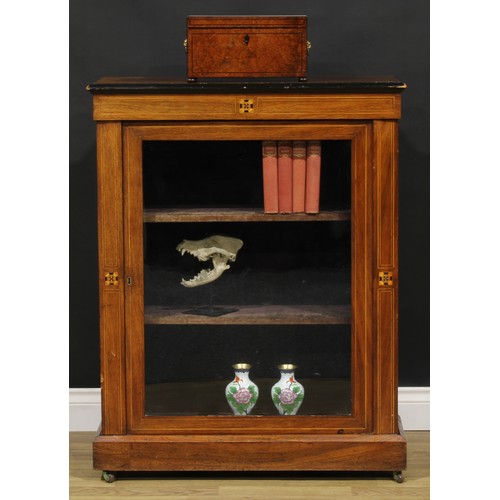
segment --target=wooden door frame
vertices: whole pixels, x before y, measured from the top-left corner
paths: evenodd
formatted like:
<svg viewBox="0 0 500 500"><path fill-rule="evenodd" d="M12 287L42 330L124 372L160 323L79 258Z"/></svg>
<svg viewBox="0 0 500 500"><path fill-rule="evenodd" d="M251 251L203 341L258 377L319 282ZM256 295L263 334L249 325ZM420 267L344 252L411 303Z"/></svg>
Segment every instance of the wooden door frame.
<svg viewBox="0 0 500 500"><path fill-rule="evenodd" d="M134 434L265 434L322 433L335 434L339 432L354 433L373 432L373 358L372 354L373 336L373 228L372 219L373 201L372 146L373 130L371 122L311 121L292 122L274 121L270 122L192 122L131 123L123 125L123 166L125 275L133 278L133 285L125 288L127 411L127 432ZM343 417L317 416L298 416L285 419L263 416L238 419L223 416L165 417L144 416L144 326L142 237L143 233L142 206L142 141L147 140L228 140L261 140L270 136L278 139L331 139L351 141L352 187L352 296L353 300L352 339L352 366L353 400L352 415Z"/></svg>

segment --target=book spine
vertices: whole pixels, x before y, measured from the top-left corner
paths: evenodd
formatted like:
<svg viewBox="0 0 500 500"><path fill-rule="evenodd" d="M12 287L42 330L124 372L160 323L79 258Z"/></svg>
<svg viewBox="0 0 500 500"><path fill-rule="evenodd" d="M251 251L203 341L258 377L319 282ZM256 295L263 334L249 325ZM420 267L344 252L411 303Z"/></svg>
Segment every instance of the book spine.
<svg viewBox="0 0 500 500"><path fill-rule="evenodd" d="M293 141L292 158L292 163L293 183L292 194L293 198L292 209L293 213L300 213L305 211L305 192L306 170L306 141Z"/></svg>
<svg viewBox="0 0 500 500"><path fill-rule="evenodd" d="M306 166L305 213L319 213L320 191L321 154L321 141L308 141L307 145Z"/></svg>
<svg viewBox="0 0 500 500"><path fill-rule="evenodd" d="M276 141L262 141L262 158L263 180L263 187L264 209L264 213L278 213L278 175L277 152L277 145Z"/></svg>
<svg viewBox="0 0 500 500"><path fill-rule="evenodd" d="M278 195L279 213L291 213L292 211L293 200L292 196L293 183L292 150L292 141L278 141L277 149L278 159Z"/></svg>

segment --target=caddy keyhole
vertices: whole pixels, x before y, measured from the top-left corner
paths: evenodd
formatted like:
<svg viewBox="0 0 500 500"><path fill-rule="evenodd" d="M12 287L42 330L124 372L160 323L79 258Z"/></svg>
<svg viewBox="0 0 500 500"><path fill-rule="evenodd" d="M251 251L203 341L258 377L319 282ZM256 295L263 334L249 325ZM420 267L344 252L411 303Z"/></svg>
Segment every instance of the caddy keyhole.
<svg viewBox="0 0 500 500"><path fill-rule="evenodd" d="M248 45L249 43L250 38L248 34L246 34L244 38L245 45Z"/></svg>

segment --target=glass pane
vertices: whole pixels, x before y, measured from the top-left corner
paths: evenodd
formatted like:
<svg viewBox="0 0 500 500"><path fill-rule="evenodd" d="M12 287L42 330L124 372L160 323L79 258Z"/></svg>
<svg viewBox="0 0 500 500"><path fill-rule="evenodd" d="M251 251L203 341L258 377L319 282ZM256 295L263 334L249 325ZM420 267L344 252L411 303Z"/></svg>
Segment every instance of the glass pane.
<svg viewBox="0 0 500 500"><path fill-rule="evenodd" d="M236 376L232 366L238 363L251 364L249 378L258 387L259 395L250 415L279 415L270 392L280 377L278 365L296 364L294 376L306 393L297 415L350 415L352 410L351 395L351 222L349 216L318 221L315 216L297 221L258 221L239 221L222 215L217 222L189 222L177 214L195 208L202 211L207 207L252 207L262 213L262 157L260 141L152 141L143 143L143 184L145 210L167 212L160 222L144 222L144 267L146 415L231 415L233 411L226 399L226 387ZM350 141L322 141L321 210L350 211ZM186 287L180 281L193 279L203 268L212 269L216 260L213 242L197 246L209 255L204 261L188 253L181 254L176 248L184 240L200 241L215 234L243 241L234 261L227 260L228 267L217 279L202 286ZM169 210L174 210L177 215L169 219Z"/></svg>
<svg viewBox="0 0 500 500"><path fill-rule="evenodd" d="M260 206L262 201L262 180L260 166L262 157L260 141L145 141L143 147L143 156L144 168L143 172L145 208L170 208L192 206L238 206L242 204Z"/></svg>
<svg viewBox="0 0 500 500"><path fill-rule="evenodd" d="M251 415L279 415L271 397L271 387L281 378L277 366L284 363L296 363L295 377L304 387L305 396L297 415L346 415L351 413L350 357L350 328L346 325L330 326L318 325L296 326L288 325L272 326L226 325L222 326L202 325L197 326L147 325L146 332L147 385L146 394L146 415L231 415L232 411L225 397L225 388L234 378L233 364L243 361L252 365L249 378L259 387L259 397Z"/></svg>
<svg viewBox="0 0 500 500"><path fill-rule="evenodd" d="M212 206L227 207L244 205L262 208L263 200L262 169L262 141L144 141L143 146L143 177L144 207L148 209L157 208L200 207ZM350 206L350 141L321 141L321 209L348 210Z"/></svg>

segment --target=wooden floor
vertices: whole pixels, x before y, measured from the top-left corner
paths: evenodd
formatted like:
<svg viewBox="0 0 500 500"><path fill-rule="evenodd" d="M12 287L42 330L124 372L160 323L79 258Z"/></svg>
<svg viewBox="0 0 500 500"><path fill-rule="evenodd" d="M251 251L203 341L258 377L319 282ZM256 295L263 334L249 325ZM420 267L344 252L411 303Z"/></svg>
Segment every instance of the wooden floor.
<svg viewBox="0 0 500 500"><path fill-rule="evenodd" d="M92 455L91 444L95 434L84 432L70 433L69 477L70 498L77 500L113 498L128 499L188 499L201 498L205 500L216 499L235 500L239 499L280 500L323 498L369 498L373 500L408 499L430 499L429 459L430 437L429 432L406 431L408 442L408 469L404 472L405 482L399 485L388 476L345 473L307 475L291 474L268 475L215 473L183 475L155 474L131 475L120 477L113 483L107 483L101 480L101 472L92 469Z"/></svg>

